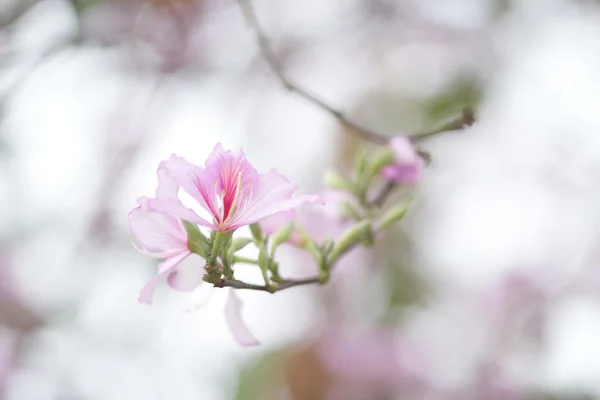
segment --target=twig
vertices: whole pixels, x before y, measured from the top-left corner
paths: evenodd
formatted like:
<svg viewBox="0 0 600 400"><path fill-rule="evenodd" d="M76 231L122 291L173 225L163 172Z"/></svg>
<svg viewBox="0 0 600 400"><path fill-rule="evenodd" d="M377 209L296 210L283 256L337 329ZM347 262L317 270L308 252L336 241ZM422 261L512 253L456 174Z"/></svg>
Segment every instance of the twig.
<svg viewBox="0 0 600 400"><path fill-rule="evenodd" d="M288 90L295 93L329 113L343 125L349 128L354 134L363 139L379 145L386 145L391 136L370 129L361 125L330 104L325 100L316 94L298 84L286 75L281 64L278 59L266 34L255 13L250 0L236 0L247 24L256 36L261 55L284 87ZM449 130L459 129L472 124L474 121L474 113L469 109L465 109L460 117L441 127L429 132L412 136L411 140L415 143L427 137ZM420 149L416 149L418 154L429 163L430 155L426 152Z"/></svg>
<svg viewBox="0 0 600 400"><path fill-rule="evenodd" d="M465 127L473 125L475 121L475 112L469 107L464 108L460 117L456 118L441 126L429 132L422 133L409 136L411 140L414 144L425 139L443 132L455 130L464 129Z"/></svg>
<svg viewBox="0 0 600 400"><path fill-rule="evenodd" d="M332 106L319 96L297 84L286 75L281 64L278 60L268 39L256 16L250 0L235 0L240 8L246 22L256 35L261 55L284 87L288 90L294 92L329 113L359 137L376 144L383 145L388 143L390 136L372 130L360 125ZM220 288L229 287L237 289L246 289L273 293L294 287L320 283L321 279L318 276L299 280L287 279L274 284L273 286L252 284L233 279L222 279L213 286ZM423 139L445 131L458 129L471 125L474 121L474 115L470 108L466 108L460 117L430 132L414 135L409 138L414 144ZM393 191L396 185L389 181L371 204L380 207ZM419 149L416 149L420 156L429 161L429 154Z"/></svg>
<svg viewBox="0 0 600 400"><path fill-rule="evenodd" d="M391 193L396 186L396 184L390 181L387 181L387 182L383 189L382 190L373 201L372 204L380 208Z"/></svg>
<svg viewBox="0 0 600 400"><path fill-rule="evenodd" d="M281 64L277 58L274 52L270 42L257 18L253 8L249 0L236 0L249 27L253 30L256 35L261 54L284 87L288 90L296 93L310 102L325 110L332 115L342 124L349 128L358 136L368 141L378 144L386 144L389 139L388 135L377 132L362 126L328 103L324 99L299 85L286 75Z"/></svg>
<svg viewBox="0 0 600 400"><path fill-rule="evenodd" d="M251 284L236 280L231 280L223 279L218 283L213 286L221 288L227 287L231 287L237 289L247 289L251 290L264 291L272 293L298 286L310 285L311 284L319 283L319 277L313 277L311 278L301 279L297 280L291 279L287 279L279 283L275 284L274 288L270 288L265 285L261 285Z"/></svg>

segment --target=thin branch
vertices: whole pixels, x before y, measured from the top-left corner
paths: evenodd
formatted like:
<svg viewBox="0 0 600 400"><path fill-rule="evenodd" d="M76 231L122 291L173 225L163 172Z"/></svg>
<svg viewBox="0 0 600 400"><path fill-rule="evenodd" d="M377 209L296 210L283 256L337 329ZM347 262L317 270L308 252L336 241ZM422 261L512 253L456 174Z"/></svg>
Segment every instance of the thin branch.
<svg viewBox="0 0 600 400"><path fill-rule="evenodd" d="M456 118L441 126L429 132L422 133L409 136L411 140L414 144L425 139L443 132L455 130L463 129L474 124L475 120L475 115L474 111L469 107L464 108L460 117Z"/></svg>
<svg viewBox="0 0 600 400"><path fill-rule="evenodd" d="M256 16L250 0L236 0L249 27L253 30L256 35L261 54L284 87L288 90L296 93L310 102L325 110L333 116L342 124L351 129L355 134L361 138L374 143L383 145L387 143L389 139L388 135L377 132L362 126L328 103L324 99L299 85L286 75L281 64L274 53L272 46Z"/></svg>
<svg viewBox="0 0 600 400"><path fill-rule="evenodd" d="M261 55L284 87L288 90L297 94L330 114L335 118L343 125L349 128L354 134L363 139L379 145L386 145L391 136L370 129L361 125L330 104L320 96L303 87L287 76L282 65L279 61L265 32L257 17L250 0L236 0L247 24L256 36ZM411 140L415 143L427 137L449 130L459 129L472 124L474 121L474 113L469 109L465 109L460 117L441 127L429 132L412 136ZM417 153L428 162L430 161L430 155L421 149L417 149Z"/></svg>
<svg viewBox="0 0 600 400"><path fill-rule="evenodd" d="M396 185L395 183L391 181L387 181L387 182L383 189L382 190L373 201L372 204L378 207L381 207L392 192Z"/></svg>
<svg viewBox="0 0 600 400"><path fill-rule="evenodd" d="M360 125L332 106L319 96L298 85L286 75L281 64L278 60L268 39L256 16L250 0L235 0L238 4L246 22L256 35L261 55L284 87L288 90L294 92L329 113L359 137L376 144L383 145L388 143L390 136L371 130ZM298 280L288 279L278 282L271 286L252 284L233 279L222 279L213 286L221 288L227 287L268 292L273 293L294 287L321 283L321 279L317 276ZM460 117L430 132L414 135L410 139L414 144L423 139L445 131L459 129L473 124L475 118L471 109L466 108ZM370 205L381 207L397 185L389 181ZM429 154L417 148L419 155L428 161ZM247 260L237 259L239 260L254 263L253 260Z"/></svg>
<svg viewBox="0 0 600 400"><path fill-rule="evenodd" d="M261 291L272 293L278 292L283 290L298 286L310 285L312 284L319 283L319 277L311 277L313 278L299 279L298 280L292 279L287 279L279 283L275 284L273 288L270 288L265 285L261 285L251 284L236 280L221 279L219 283L213 286L221 288L227 287L231 287L237 289L245 289Z"/></svg>

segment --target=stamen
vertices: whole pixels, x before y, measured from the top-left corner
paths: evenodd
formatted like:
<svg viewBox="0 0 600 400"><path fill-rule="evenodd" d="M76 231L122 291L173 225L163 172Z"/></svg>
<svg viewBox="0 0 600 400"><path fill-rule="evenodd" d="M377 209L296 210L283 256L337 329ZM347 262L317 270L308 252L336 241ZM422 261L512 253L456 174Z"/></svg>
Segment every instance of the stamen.
<svg viewBox="0 0 600 400"><path fill-rule="evenodd" d="M230 220L231 218L235 213L236 209L236 205L238 205L239 198L241 189L242 189L242 173L241 170L238 174L235 194L233 200L232 200L226 217L224 221L223 222L224 224Z"/></svg>

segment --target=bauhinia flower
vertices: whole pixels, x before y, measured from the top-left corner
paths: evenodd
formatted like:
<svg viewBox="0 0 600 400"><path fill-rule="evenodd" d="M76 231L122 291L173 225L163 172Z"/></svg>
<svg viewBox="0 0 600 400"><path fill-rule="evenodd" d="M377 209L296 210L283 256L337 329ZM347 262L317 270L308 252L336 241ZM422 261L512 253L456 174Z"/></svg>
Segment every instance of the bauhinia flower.
<svg viewBox="0 0 600 400"><path fill-rule="evenodd" d="M415 150L410 141L406 136L398 136L391 139L388 146L393 150L395 157L394 162L381 170L381 175L392 182L400 184L414 184L420 180L423 162Z"/></svg>
<svg viewBox="0 0 600 400"><path fill-rule="evenodd" d="M306 202L317 202L320 197L305 195L292 197L297 188L273 168L265 174L259 174L246 158L242 151L225 151L219 143L207 159L205 169L195 165L175 155L161 164L160 170L169 176L207 212L208 216L201 216L190 208L185 207L177 197L149 199L148 206L152 211L164 213L221 232L230 232L242 226L249 225L281 212L292 209Z"/></svg>
<svg viewBox="0 0 600 400"><path fill-rule="evenodd" d="M303 239L298 227L302 227L309 237L317 244L322 244L326 238L337 239L353 223L341 216L341 207L344 202L351 200L351 196L344 192L332 190L325 190L320 194L324 204L308 204L293 210L282 212L261 221L260 224L263 230L267 235L271 235L292 221L296 224L295 228L288 241L293 244L300 245Z"/></svg>
<svg viewBox="0 0 600 400"><path fill-rule="evenodd" d="M181 220L171 215L150 210L148 206L151 199L143 197L137 200L139 205L129 213L130 227L139 245L133 243L142 254L155 258L165 259L158 267L158 274L147 283L140 292L138 300L148 304L152 303L153 292L157 284L167 277L170 286L178 290L191 291L202 282L204 264L197 255L193 255L188 247L188 236ZM156 193L156 199L163 199L176 198L178 187L172 179L163 171L159 168L158 175L159 184Z"/></svg>

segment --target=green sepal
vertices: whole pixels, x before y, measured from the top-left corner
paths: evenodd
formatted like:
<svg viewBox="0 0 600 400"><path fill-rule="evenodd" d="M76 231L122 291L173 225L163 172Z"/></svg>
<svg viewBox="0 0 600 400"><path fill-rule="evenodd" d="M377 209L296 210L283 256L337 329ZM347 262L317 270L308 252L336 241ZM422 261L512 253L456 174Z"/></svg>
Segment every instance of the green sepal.
<svg viewBox="0 0 600 400"><path fill-rule="evenodd" d="M206 236L199 230L198 226L194 224L184 220L182 222L187 233L188 239L188 247L191 252L199 255L205 259L207 258L206 251L208 240Z"/></svg>

